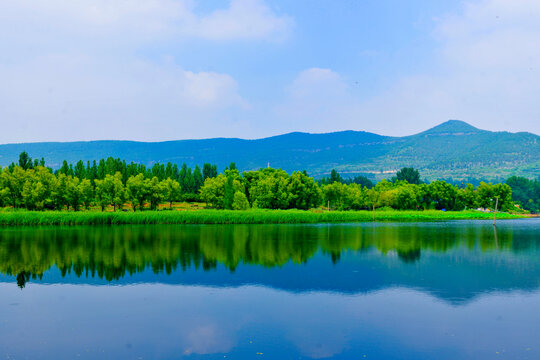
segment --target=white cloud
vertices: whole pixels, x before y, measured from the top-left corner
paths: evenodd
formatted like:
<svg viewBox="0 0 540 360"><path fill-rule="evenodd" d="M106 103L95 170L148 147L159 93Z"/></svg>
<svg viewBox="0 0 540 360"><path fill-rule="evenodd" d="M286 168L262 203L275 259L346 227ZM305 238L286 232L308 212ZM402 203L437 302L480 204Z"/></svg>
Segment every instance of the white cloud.
<svg viewBox="0 0 540 360"><path fill-rule="evenodd" d="M112 138L154 140L237 135L237 131L248 127L239 115L251 106L240 94L236 79L224 72L186 69L170 54L186 46L187 40L206 41L210 47L214 41L276 41L286 37L292 25L291 17L277 14L261 0L232 0L223 4L224 8L201 14L194 0L22 0L18 1L0 0L0 120L3 126L0 142L57 140L61 141ZM160 47L165 50L155 51L152 47Z"/></svg>
<svg viewBox="0 0 540 360"><path fill-rule="evenodd" d="M450 118L458 118L484 128L500 130L540 132L540 109L536 95L540 92L540 2L533 0L483 0L465 2L460 13L443 17L438 22L434 34L440 43L436 59L438 66L435 72L415 75L400 80L385 93L368 101L366 107L370 113L386 104L393 104L381 113L382 117L392 115L409 123L394 128L399 131L410 127L413 121L417 131ZM390 131L394 126L387 122L386 127Z"/></svg>
<svg viewBox="0 0 540 360"><path fill-rule="evenodd" d="M482 0L484 1L465 3L462 14L444 17L434 32L443 45L442 54L449 64L455 68L472 69L482 71L510 71L520 70L519 66L527 70L540 63L540 45L537 40L540 33L540 2L533 0Z"/></svg>
<svg viewBox="0 0 540 360"><path fill-rule="evenodd" d="M322 132L342 130L351 125L350 121L354 116L354 99L350 92L345 80L338 74L330 69L316 68L311 68L301 72L293 82L285 90L287 97L283 104L276 107L275 116L278 120L280 131L307 131Z"/></svg>
<svg viewBox="0 0 540 360"><path fill-rule="evenodd" d="M203 131L214 136L224 132L237 130L234 120L224 113L243 110L248 104L238 93L236 81L227 74L187 71L171 63L155 64L129 58L124 59L61 54L40 57L28 62L12 65L0 65L0 71L3 81L0 87L0 117L3 121L3 131L0 135L0 142L43 140L44 133L47 140L100 139L113 138L153 140L187 138L200 135Z"/></svg>
<svg viewBox="0 0 540 360"><path fill-rule="evenodd" d="M439 42L439 47L435 50L433 59L422 59L432 70L398 79L387 89L368 98L358 98L347 84L346 79L329 70L311 69L300 74L287 91L289 95L285 105L279 108L279 112L295 130L308 128L317 131L327 131L331 129L357 129L392 135L410 134L421 131L449 119L461 119L481 128L493 130L524 131L540 133L540 107L537 102L540 88L540 4L538 0L483 0L465 2L460 13L446 16L438 20L434 35Z"/></svg>
<svg viewBox="0 0 540 360"><path fill-rule="evenodd" d="M81 37L94 39L98 38L105 42L111 41L123 44L137 44L145 41L166 38L172 39L197 38L216 40L238 40L255 39L272 40L285 38L293 25L293 21L289 16L275 14L262 0L231 0L227 8L216 10L207 14L198 14L195 2L187 0L73 0L69 1L57 0L22 0L16 1L0 0L0 28L4 34L10 34L12 38L33 42L42 40L53 41L52 34L57 34L65 44L66 38Z"/></svg>
<svg viewBox="0 0 540 360"><path fill-rule="evenodd" d="M229 75L206 72L196 73L188 71L183 71L181 75L183 81L182 86L181 96L191 104L197 106L213 106L217 105L222 106L233 105L248 108L249 106L246 101L239 96L237 92L237 85L235 80Z"/></svg>
<svg viewBox="0 0 540 360"><path fill-rule="evenodd" d="M249 39L268 38L279 40L286 37L292 26L293 22L291 18L286 16L276 16L269 7L259 0L232 0L229 8L222 10L218 10L206 16L201 17L193 28L186 33L204 38L217 40L236 39Z"/></svg>
<svg viewBox="0 0 540 360"><path fill-rule="evenodd" d="M312 100L315 97L329 98L327 97L338 98L346 94L346 86L340 75L329 69L317 68L313 68L302 71L287 90L291 97L301 100L306 99Z"/></svg>
<svg viewBox="0 0 540 360"><path fill-rule="evenodd" d="M186 345L187 348L183 354L189 355L194 353L203 355L221 353L228 353L236 345L237 341L235 334L234 329L224 329L216 324L196 324L185 337Z"/></svg>

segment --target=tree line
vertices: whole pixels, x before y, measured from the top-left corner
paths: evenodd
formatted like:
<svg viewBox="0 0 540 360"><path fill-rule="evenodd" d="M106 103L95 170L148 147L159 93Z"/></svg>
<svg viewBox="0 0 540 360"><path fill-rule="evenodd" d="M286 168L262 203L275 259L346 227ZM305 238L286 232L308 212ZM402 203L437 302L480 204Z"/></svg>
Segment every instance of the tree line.
<svg viewBox="0 0 540 360"><path fill-rule="evenodd" d="M193 170L184 163L181 167L173 163L161 164L157 163L150 167L140 164L110 157L97 161L87 162L79 161L74 165L64 161L61 167L55 171L51 168L46 166L43 157L39 160L31 158L24 152L20 154L18 163L12 163L0 172L0 206L10 206L14 208L26 208L31 210L54 209L69 209L78 210L82 207L88 208L92 205L99 206L103 209L112 205L114 209L121 208L127 201L136 209L140 209L148 203L153 210L161 201L199 201L199 191L207 178L217 177L217 165L205 163L202 168L196 166Z"/></svg>
<svg viewBox="0 0 540 360"><path fill-rule="evenodd" d="M33 160L25 153L21 153L18 164L14 163L0 171L0 205L33 210L56 209L78 210L95 206L104 210L112 206L113 210L123 209L128 202L134 211L146 209L156 209L159 204L168 203L170 208L175 201L202 201L212 208L242 210L252 208L275 209L309 209L323 206L334 210L372 210L385 207L400 210L421 210L425 209L456 210L483 208L493 208L498 202L498 208L504 211L513 209L512 188L507 184L494 184L482 182L476 187L470 184L461 187L442 181L435 181L428 184L421 181L417 170L403 167L394 178L373 184L369 179L361 177L345 181L334 169L329 177L316 181L304 171L296 171L290 174L280 169L267 168L254 171L239 172L234 163L219 174L216 167L208 163L191 169L184 164L180 167L175 164L155 164L151 167L118 159L111 158L85 163L79 161L74 166L64 161L60 169L54 171L46 166L43 160ZM511 181L519 187L523 181L518 178Z"/></svg>
<svg viewBox="0 0 540 360"><path fill-rule="evenodd" d="M538 213L540 213L540 179L531 180L523 177L519 177L513 176L506 180L506 183L513 189L512 196L514 201L519 204L525 209Z"/></svg>

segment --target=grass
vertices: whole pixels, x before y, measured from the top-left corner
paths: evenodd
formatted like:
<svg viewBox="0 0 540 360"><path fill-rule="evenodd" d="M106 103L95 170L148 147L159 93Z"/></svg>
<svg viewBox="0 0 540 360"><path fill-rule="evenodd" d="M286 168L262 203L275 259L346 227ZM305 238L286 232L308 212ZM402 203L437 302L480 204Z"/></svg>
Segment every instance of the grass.
<svg viewBox="0 0 540 360"><path fill-rule="evenodd" d="M0 212L0 226L8 226L73 225L100 225L123 224L289 224L312 223L342 223L365 222L373 221L373 213L369 211L332 211L328 212L293 210L252 210L242 211L220 210L196 210L194 211L153 211L131 212L110 212L88 211L73 212L61 211L14 211ZM492 219L494 214L475 211L444 212L432 210L422 211L389 211L375 211L375 221L419 221ZM506 213L497 213L497 219L510 219L524 217Z"/></svg>

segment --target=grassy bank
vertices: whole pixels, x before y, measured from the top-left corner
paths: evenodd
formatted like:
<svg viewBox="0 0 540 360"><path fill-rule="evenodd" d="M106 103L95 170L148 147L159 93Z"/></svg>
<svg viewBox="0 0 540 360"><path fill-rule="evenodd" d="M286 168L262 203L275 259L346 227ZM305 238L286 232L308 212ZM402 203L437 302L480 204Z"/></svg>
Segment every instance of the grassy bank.
<svg viewBox="0 0 540 360"><path fill-rule="evenodd" d="M94 225L117 224L282 224L317 223L344 223L373 221L373 213L369 211L346 211L318 212L295 210L256 210L240 211L218 210L199 210L195 211L154 211L132 212L99 212L95 211L81 212L64 212L58 211L42 212L22 211L0 212L0 226L12 226L25 225L29 226L46 225ZM474 211L446 212L434 211L375 211L375 221L426 221L472 219L493 219L493 214ZM519 218L519 215L500 213L496 215L498 219Z"/></svg>

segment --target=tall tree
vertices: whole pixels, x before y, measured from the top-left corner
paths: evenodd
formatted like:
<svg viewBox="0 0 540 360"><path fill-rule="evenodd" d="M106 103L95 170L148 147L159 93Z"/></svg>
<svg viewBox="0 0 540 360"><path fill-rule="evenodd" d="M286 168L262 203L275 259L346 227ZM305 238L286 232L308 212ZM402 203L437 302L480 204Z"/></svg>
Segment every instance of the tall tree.
<svg viewBox="0 0 540 360"><path fill-rule="evenodd" d="M33 168L33 166L32 159L31 159L26 151L22 151L19 156L19 160L18 164L23 170L27 170Z"/></svg>
<svg viewBox="0 0 540 360"><path fill-rule="evenodd" d="M232 209L234 198L235 191L234 186L234 176L228 170L228 174L226 176L226 180L224 192L224 208L227 209Z"/></svg>
<svg viewBox="0 0 540 360"><path fill-rule="evenodd" d="M84 180L81 180L79 185L79 189L81 196L82 203L87 210L89 209L92 202L94 198L94 189L92 185L91 180L87 179L82 179Z"/></svg>
<svg viewBox="0 0 540 360"><path fill-rule="evenodd" d="M163 185L159 180L157 177L152 177L154 178L145 180L149 182L149 196L150 206L152 210L158 209L157 208L161 200L163 200L164 194L164 190Z"/></svg>
<svg viewBox="0 0 540 360"><path fill-rule="evenodd" d="M332 169L329 180L330 185L331 184L337 182L342 182L342 179L338 172L334 169Z"/></svg>
<svg viewBox="0 0 540 360"><path fill-rule="evenodd" d="M289 208L303 209L306 210L319 205L322 199L322 194L320 189L312 178L307 176L304 173L296 171L290 177L288 187L288 191L290 194L290 201Z"/></svg>
<svg viewBox="0 0 540 360"><path fill-rule="evenodd" d="M107 174L103 180L96 180L96 196L97 200L103 211L108 205L113 205L113 211L116 211L117 208L122 208L126 198L126 194L124 186L122 182L122 175L119 171L113 175Z"/></svg>
<svg viewBox="0 0 540 360"><path fill-rule="evenodd" d="M194 193L198 193L201 187L203 186L204 182L203 175L199 166L197 164L193 172L194 184Z"/></svg>
<svg viewBox="0 0 540 360"><path fill-rule="evenodd" d="M195 180L193 176L191 168L186 167L185 174L183 178L183 182L181 184L182 190L184 193L193 194L195 193Z"/></svg>
<svg viewBox="0 0 540 360"><path fill-rule="evenodd" d="M172 203L179 200L181 196L181 188L179 182L171 178L168 178L162 181L162 183L163 198L168 202L169 202L169 208L172 208Z"/></svg>
<svg viewBox="0 0 540 360"><path fill-rule="evenodd" d="M203 179L205 180L209 178L212 178L217 177L218 173L217 172L217 166L209 163L204 163L203 166Z"/></svg>
<svg viewBox="0 0 540 360"><path fill-rule="evenodd" d="M404 167L396 173L395 181L406 181L410 184L418 184L422 183L419 171L411 167Z"/></svg>
<svg viewBox="0 0 540 360"><path fill-rule="evenodd" d="M76 164L75 168L74 169L74 176L80 179L82 179L86 178L86 171L85 166L82 160L79 160Z"/></svg>
<svg viewBox="0 0 540 360"><path fill-rule="evenodd" d="M76 177L68 176L66 180L66 198L68 206L72 207L74 211L78 211L80 206L83 202L83 198L82 187L80 187L80 180Z"/></svg>
<svg viewBox="0 0 540 360"><path fill-rule="evenodd" d="M148 178L146 181L142 173L131 177L127 180L126 184L127 194L128 198L132 205L134 211L138 210L136 209L142 210L149 196L150 191Z"/></svg>

